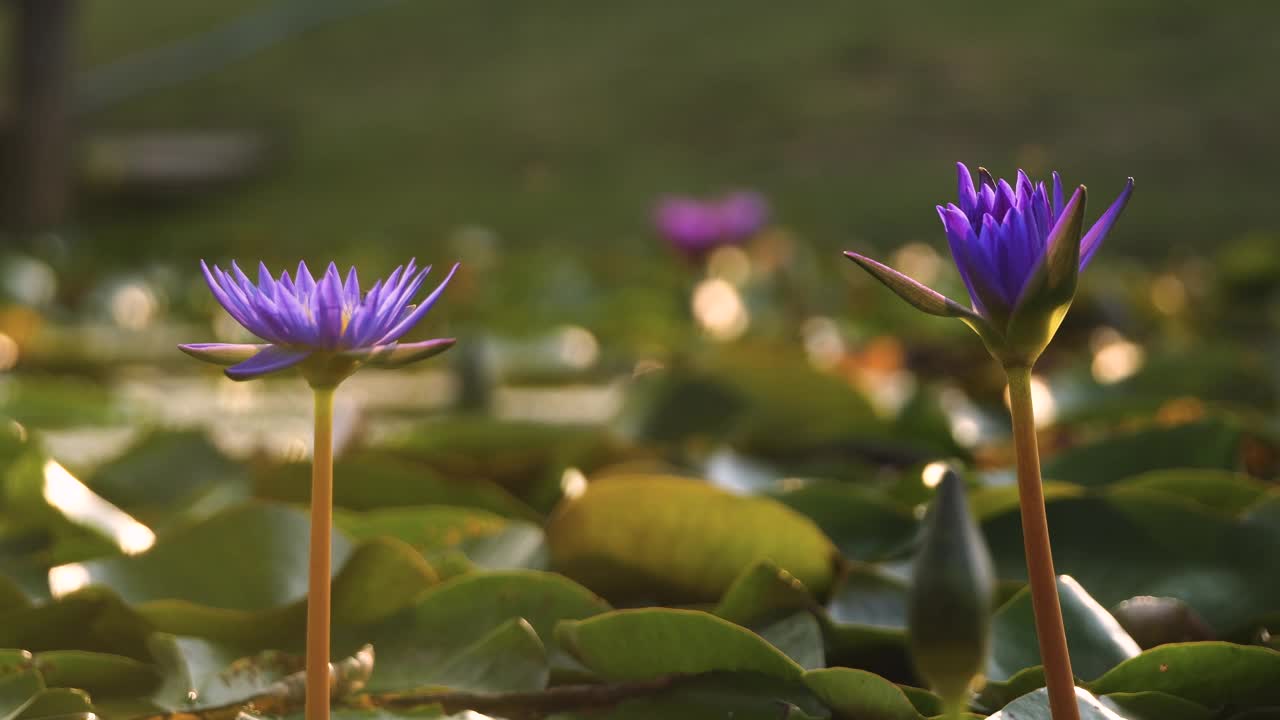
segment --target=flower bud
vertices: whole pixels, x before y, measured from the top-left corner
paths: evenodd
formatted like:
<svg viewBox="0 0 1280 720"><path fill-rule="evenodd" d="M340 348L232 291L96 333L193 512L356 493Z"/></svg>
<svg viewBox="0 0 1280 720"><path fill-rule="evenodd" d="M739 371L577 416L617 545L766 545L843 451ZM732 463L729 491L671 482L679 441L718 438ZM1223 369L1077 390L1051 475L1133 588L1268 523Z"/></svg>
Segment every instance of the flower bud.
<svg viewBox="0 0 1280 720"><path fill-rule="evenodd" d="M968 510L963 482L950 468L939 485L925 522L922 547L916 562L909 597L909 646L917 671L951 708L962 707L974 682L981 674L986 661L994 587L992 564L986 545Z"/></svg>

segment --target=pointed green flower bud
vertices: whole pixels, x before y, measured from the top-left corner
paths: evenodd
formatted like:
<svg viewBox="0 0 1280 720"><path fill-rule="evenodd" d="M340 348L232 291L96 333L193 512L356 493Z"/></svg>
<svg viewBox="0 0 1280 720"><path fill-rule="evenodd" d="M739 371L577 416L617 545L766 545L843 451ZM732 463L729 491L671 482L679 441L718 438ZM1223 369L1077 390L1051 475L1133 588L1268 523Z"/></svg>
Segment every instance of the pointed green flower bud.
<svg viewBox="0 0 1280 720"><path fill-rule="evenodd" d="M994 586L992 566L986 545L969 512L962 480L949 468L939 485L925 522L923 545L915 565L909 597L909 646L918 672L951 709L965 706L972 685L982 672L986 662Z"/></svg>

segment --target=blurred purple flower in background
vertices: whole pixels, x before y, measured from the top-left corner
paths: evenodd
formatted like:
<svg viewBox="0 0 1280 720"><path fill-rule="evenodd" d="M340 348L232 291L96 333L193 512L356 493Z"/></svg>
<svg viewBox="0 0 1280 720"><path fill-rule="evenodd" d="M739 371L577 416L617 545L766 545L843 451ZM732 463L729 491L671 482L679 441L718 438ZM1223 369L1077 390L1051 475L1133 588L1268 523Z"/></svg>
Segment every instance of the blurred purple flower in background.
<svg viewBox="0 0 1280 720"><path fill-rule="evenodd" d="M403 344L398 341L426 315L458 268L456 264L442 283L417 306L410 304L431 268L416 269L414 261L396 268L386 280L378 280L367 293L362 294L355 268L349 269L344 282L333 262L318 281L302 262L293 278L286 271L276 280L261 262L256 286L233 261L230 274L201 262L206 280L215 298L235 320L267 344L234 344L212 343L179 345L180 349L196 358L229 367L225 372L232 380L247 380L302 364L310 382L335 383L364 364L392 368L429 357L450 348L456 341L446 338Z"/></svg>
<svg viewBox="0 0 1280 720"><path fill-rule="evenodd" d="M684 196L668 196L661 199L655 208L654 221L658 232L676 249L689 256L700 256L720 246L741 243L760 231L769 220L769 206L764 197L756 192L738 191L710 201Z"/></svg>

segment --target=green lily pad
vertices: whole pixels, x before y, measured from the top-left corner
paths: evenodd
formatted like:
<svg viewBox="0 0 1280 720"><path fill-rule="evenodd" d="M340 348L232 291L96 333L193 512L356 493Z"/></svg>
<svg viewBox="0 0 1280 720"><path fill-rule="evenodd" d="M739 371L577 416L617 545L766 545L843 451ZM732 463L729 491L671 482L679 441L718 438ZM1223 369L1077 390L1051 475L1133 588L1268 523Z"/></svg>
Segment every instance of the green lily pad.
<svg viewBox="0 0 1280 720"><path fill-rule="evenodd" d="M94 708L88 695L83 690L64 688L50 688L41 691L33 697L13 716L13 720L38 720L42 718L59 718L63 720L92 720L96 717L93 713Z"/></svg>
<svg viewBox="0 0 1280 720"><path fill-rule="evenodd" d="M1152 471L1120 481L1120 486L1163 493L1195 502L1207 508L1231 515L1238 515L1263 498L1268 490L1268 485L1245 474L1220 470L1173 469Z"/></svg>
<svg viewBox="0 0 1280 720"><path fill-rule="evenodd" d="M1234 422L1218 419L1209 419L1171 427L1153 427L1126 434L1112 435L1091 444L1081 446L1056 454L1045 461L1042 474L1047 478L1087 486L1106 485L1153 470L1193 468L1219 470L1239 470L1242 465L1240 450L1245 434Z"/></svg>
<svg viewBox="0 0 1280 720"><path fill-rule="evenodd" d="M1090 689L1099 694L1151 691L1167 693L1211 708L1223 706L1275 705L1280 703L1280 652L1256 646L1245 646L1219 642L1202 642L1165 645L1151 649L1117 666L1090 684Z"/></svg>
<svg viewBox="0 0 1280 720"><path fill-rule="evenodd" d="M509 489L526 493L542 482L558 482L562 469L573 466L589 472L619 457L619 450L608 434L596 427L500 421L479 417L458 417L444 423L428 423L409 429L384 443L381 447L429 466L445 478L483 478Z"/></svg>
<svg viewBox="0 0 1280 720"><path fill-rule="evenodd" d="M1034 691L1015 700L993 715L989 716L988 720L1053 720L1049 707L1047 690L1042 688ZM1083 688L1076 688L1077 704L1079 708L1080 720L1137 720L1130 716L1120 714L1110 709L1103 702Z"/></svg>
<svg viewBox="0 0 1280 720"><path fill-rule="evenodd" d="M803 583L771 561L764 560L754 564L742 572L725 593L713 613L731 622L745 626L774 619L797 610L809 610L817 607L816 602Z"/></svg>
<svg viewBox="0 0 1280 720"><path fill-rule="evenodd" d="M613 680L638 680L673 674L693 674L720 671L758 673L781 679L799 679L804 670L785 654L751 631L704 612L663 608L611 611L585 620L565 620L556 627L556 639L580 662L603 678Z"/></svg>
<svg viewBox="0 0 1280 720"><path fill-rule="evenodd" d="M485 510L507 518L540 521L539 513L499 485L490 481L466 476L444 475L423 463L388 456L384 453L370 450L358 450L339 459L334 466L334 502L337 507L360 511L388 508L445 505ZM256 492L260 497L295 503L306 503L310 497L311 467L304 462L269 466L254 477Z"/></svg>
<svg viewBox="0 0 1280 720"><path fill-rule="evenodd" d="M922 716L908 697L897 685L875 674L861 670L838 667L809 671L804 674L804 682L814 693L840 717L857 718L861 720L924 720Z"/></svg>
<svg viewBox="0 0 1280 720"><path fill-rule="evenodd" d="M416 507L399 507L361 512L335 512L334 524L348 536L357 540L383 536L394 537L409 544L424 554L445 548L459 546L464 540L491 536L506 528L507 521L500 516L486 511L467 508L437 505Z"/></svg>
<svg viewBox="0 0 1280 720"><path fill-rule="evenodd" d="M1111 488L1096 495L1050 501L1047 508L1054 544L1055 568L1076 578L1105 607L1141 594L1180 598L1223 635L1251 626L1251 620L1275 611L1280 603L1280 575L1275 574L1271 561L1280 551L1280 539L1263 527L1206 510L1195 504L1160 493L1128 488ZM984 521L984 529L1000 578L1025 579L1019 513L1012 511Z"/></svg>
<svg viewBox="0 0 1280 720"><path fill-rule="evenodd" d="M12 610L25 608L31 605L30 598L18 583L0 574L0 613Z"/></svg>
<svg viewBox="0 0 1280 720"><path fill-rule="evenodd" d="M257 610L284 605L303 597L307 590L309 519L304 511L282 505L255 503L234 508L169 536L141 555L87 561L82 565L91 583L109 586L131 604L158 600L179 600L206 606L237 610ZM333 534L332 567L340 568L350 553L353 545L340 533Z"/></svg>
<svg viewBox="0 0 1280 720"><path fill-rule="evenodd" d="M57 650L37 653L34 658L36 666L48 686L80 688L95 696L125 696L145 694L158 684L160 677L154 666L123 656L74 650Z"/></svg>
<svg viewBox="0 0 1280 720"><path fill-rule="evenodd" d="M882 493L852 484L833 482L819 482L776 496L779 501L812 519L831 539L846 557L867 561L882 559L900 551L913 537L919 524L911 509L889 499Z"/></svg>
<svg viewBox="0 0 1280 720"><path fill-rule="evenodd" d="M751 627L754 632L780 650L806 670L825 667L824 637L819 623L812 613L801 611L768 623Z"/></svg>
<svg viewBox="0 0 1280 720"><path fill-rule="evenodd" d="M420 554L401 541L386 537L369 540L354 550L334 579L330 590L334 626L376 622L409 606L439 579L433 568L425 562ZM305 630L306 600L301 599L282 606L251 610L212 607L183 600L159 599L140 604L137 609L158 629L172 634L205 638L244 648L267 647L286 649L301 649Z"/></svg>
<svg viewBox="0 0 1280 720"><path fill-rule="evenodd" d="M669 476L614 476L592 483L582 496L561 504L547 528L554 568L611 598L659 597L673 601L715 601L743 570L762 559L775 561L819 595L830 585L837 551L824 534L807 518L768 498L735 496L701 482Z"/></svg>
<svg viewBox="0 0 1280 720"><path fill-rule="evenodd" d="M85 477L85 483L103 497L159 532L178 523L203 519L249 498L250 488L247 473L242 465L230 459L213 445L203 433L191 431L172 432L160 431L145 436L119 457L100 467ZM185 468L181 473L174 473L175 467Z"/></svg>
<svg viewBox="0 0 1280 720"><path fill-rule="evenodd" d="M1001 681L991 680L980 688L973 702L977 707L993 712L1007 705L1014 700L1046 685L1043 667L1037 666L1019 671L1007 680Z"/></svg>
<svg viewBox="0 0 1280 720"><path fill-rule="evenodd" d="M274 650L254 652L198 638L157 634L152 640L151 647L162 669L163 683L151 696L154 703L171 711L182 711L206 707L214 707L241 701L259 694L279 680L303 669L303 657Z"/></svg>
<svg viewBox="0 0 1280 720"><path fill-rule="evenodd" d="M783 680L755 673L713 673L694 677L674 679L667 689L624 700L606 711L590 711L556 714L548 720L598 720L606 716L609 720L705 720L713 718L731 718L735 720L826 720L830 713L800 682Z"/></svg>
<svg viewBox="0 0 1280 720"><path fill-rule="evenodd" d="M0 673L0 720L11 720L15 717L46 687L41 674L31 666L11 672Z"/></svg>
<svg viewBox="0 0 1280 720"><path fill-rule="evenodd" d="M150 623L112 591L98 587L87 587L45 604L11 611L0 615L0 647L22 648L35 652L62 650L79 650L120 655L145 662L151 658L145 640L154 629Z"/></svg>
<svg viewBox="0 0 1280 720"><path fill-rule="evenodd" d="M366 643L372 644L378 654L370 687L403 689L433 683L431 672L442 667L466 648L474 645L516 617L524 619L539 638L551 638L553 625L560 620L585 618L609 610L605 602L586 589L561 576L535 571L473 572L447 580L426 591L413 605L378 623L362 627L335 627L335 647L353 648ZM524 630L507 629L509 636L492 642L511 643L514 635Z"/></svg>
<svg viewBox="0 0 1280 720"><path fill-rule="evenodd" d="M1079 678L1090 679L1096 678L1120 663L1139 654L1141 650L1110 613L1100 605L1070 576L1059 576L1057 584L1074 674ZM996 612L992 619L991 650L986 669L987 678L1004 682L1023 669L1041 665L1041 661L1029 589L1024 589Z"/></svg>
<svg viewBox="0 0 1280 720"><path fill-rule="evenodd" d="M1114 693L1100 697L1102 703L1127 718L1134 720L1211 720L1216 715L1204 706L1167 693L1145 691L1128 693Z"/></svg>
<svg viewBox="0 0 1280 720"><path fill-rule="evenodd" d="M473 692L528 692L545 689L551 674L545 647L530 624L522 618L514 618L499 626L473 644L465 648L434 669L401 667L378 673L377 683L371 684L370 690L377 691L380 687L403 688L426 684Z"/></svg>
<svg viewBox="0 0 1280 720"><path fill-rule="evenodd" d="M1019 509L1019 495L1017 486L1013 484L1005 485L985 485L974 489L969 496L970 505L976 518L983 521ZM1088 492L1080 486L1071 483L1051 481L1044 481L1042 485L1042 492L1046 502L1082 496Z"/></svg>
<svg viewBox="0 0 1280 720"><path fill-rule="evenodd" d="M907 614L907 581L874 566L857 564L850 567L835 590L820 619L828 640L828 660L873 671L893 678L914 677L906 646Z"/></svg>

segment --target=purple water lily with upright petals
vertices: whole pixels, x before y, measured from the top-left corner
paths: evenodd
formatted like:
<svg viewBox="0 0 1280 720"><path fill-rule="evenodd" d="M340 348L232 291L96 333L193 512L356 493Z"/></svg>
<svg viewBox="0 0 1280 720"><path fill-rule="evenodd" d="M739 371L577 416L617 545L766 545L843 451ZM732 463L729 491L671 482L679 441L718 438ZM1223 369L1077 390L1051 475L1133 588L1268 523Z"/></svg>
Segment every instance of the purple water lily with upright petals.
<svg viewBox="0 0 1280 720"><path fill-rule="evenodd" d="M1054 334L1074 296L1078 274L1087 265L1124 210L1134 187L1130 177L1123 191L1092 227L1082 230L1087 190L1081 184L1065 202L1061 179L1055 171L1051 189L1044 183L1034 183L1020 170L1013 185L980 168L976 185L966 165L957 163L959 192L958 202L936 207L949 240L952 256L973 302L969 308L874 260L850 251L846 255L914 306L931 314L960 318L978 332L994 355L1006 364L1032 365Z"/></svg>
<svg viewBox="0 0 1280 720"><path fill-rule="evenodd" d="M179 345L180 349L196 358L228 367L225 374L233 380L248 380L299 365L310 383L334 385L363 365L393 368L438 354L456 342L450 337L403 344L399 341L427 314L459 267L455 264L445 280L417 305L411 303L427 277L430 267L418 269L413 261L397 269L362 294L355 267L342 277L333 262L319 279L314 278L305 263L300 263L294 276L285 271L277 279L260 263L256 285L233 261L230 273L201 261L204 276L215 298L235 320L267 343L261 344L229 344L215 343Z"/></svg>

